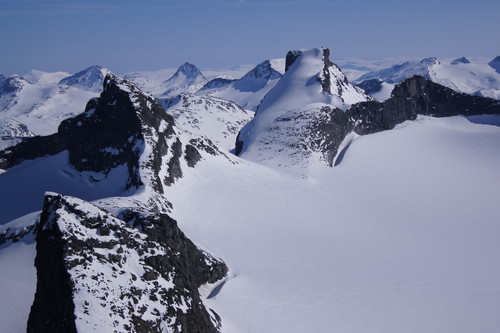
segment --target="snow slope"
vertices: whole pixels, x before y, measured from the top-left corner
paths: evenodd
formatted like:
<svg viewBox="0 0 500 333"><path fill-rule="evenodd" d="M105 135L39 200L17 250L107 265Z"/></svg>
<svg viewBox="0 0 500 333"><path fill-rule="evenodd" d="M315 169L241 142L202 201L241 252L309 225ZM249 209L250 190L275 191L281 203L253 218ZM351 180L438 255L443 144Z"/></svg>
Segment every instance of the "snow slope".
<svg viewBox="0 0 500 333"><path fill-rule="evenodd" d="M257 162L289 166L293 164L303 167L309 157L309 151L312 145L317 146L316 141L323 139L318 134L317 124L322 122L319 118L325 116L320 111L326 108L338 108L345 111L349 105L370 99L361 89L350 84L345 76L338 67L329 61L329 50L325 48L290 51L287 60L288 69L280 80L266 95L259 105L254 118L240 132L237 145L242 145L241 149L237 147L236 153L243 158ZM288 58L296 54L292 64L288 63Z"/></svg>
<svg viewBox="0 0 500 333"><path fill-rule="evenodd" d="M285 63L284 59L277 59L267 60L258 65L238 80L231 84L218 89L201 90L198 94L207 94L234 102L245 109L255 111L263 98L277 83L281 78L284 72Z"/></svg>
<svg viewBox="0 0 500 333"><path fill-rule="evenodd" d="M10 120L15 120L25 125L33 133L39 135L47 135L56 132L60 122L65 119L82 112L89 99L98 96L99 89L102 90L102 79L100 82L100 89L95 86L96 83L91 84L90 81L85 81L91 86L87 87L81 82L73 81L64 81L73 77L64 78L61 82L65 82L68 84L59 84L59 80L63 74L58 72L54 73L46 73L37 71L33 71L27 76L31 78L30 82L22 76L13 76L7 79L10 83L8 88L4 87L0 91L0 122L3 123Z"/></svg>
<svg viewBox="0 0 500 333"><path fill-rule="evenodd" d="M235 144L237 135L240 130L253 116L253 112L246 111L234 103L229 101L213 97L182 94L177 101L167 109L167 113L172 114L175 120L176 127L185 132L192 138L206 137L223 150L227 152L233 149Z"/></svg>
<svg viewBox="0 0 500 333"><path fill-rule="evenodd" d="M471 62L467 63L460 59L456 59L450 62L433 58L426 58L419 61L407 61L402 64L381 70L367 73L359 78L357 82L375 78L380 79L388 83L397 83L405 79L414 75L420 75L437 83L441 84L458 91L471 94L475 94L498 99L500 96L500 74L496 72L494 68L487 64L480 62Z"/></svg>
<svg viewBox="0 0 500 333"><path fill-rule="evenodd" d="M167 88L167 90L162 93L160 97L166 98L170 98L175 97L183 93L195 93L205 85L208 81L197 67L191 64L186 62L178 68L178 69L171 77L167 79L164 83Z"/></svg>
<svg viewBox="0 0 500 333"><path fill-rule="evenodd" d="M223 332L490 332L498 330L500 322L496 309L500 306L499 223L500 209L496 201L500 193L500 154L500 127L472 123L461 117L437 119L422 117L416 121L403 123L394 130L361 137L353 141L340 164L333 168L317 167L305 180L248 162L229 168L206 164L176 185L170 195L174 208L174 216L188 236L205 249L224 259L235 276L227 281L216 297L206 302L222 316Z"/></svg>

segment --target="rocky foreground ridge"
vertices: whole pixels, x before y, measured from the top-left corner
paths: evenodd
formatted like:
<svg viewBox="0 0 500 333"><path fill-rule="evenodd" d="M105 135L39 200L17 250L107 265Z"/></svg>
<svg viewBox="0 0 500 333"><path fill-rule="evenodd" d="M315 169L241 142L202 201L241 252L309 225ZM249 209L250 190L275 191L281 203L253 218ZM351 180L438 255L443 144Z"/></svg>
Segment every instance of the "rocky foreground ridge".
<svg viewBox="0 0 500 333"><path fill-rule="evenodd" d="M207 139L201 138L184 143L176 131L173 117L167 114L156 99L142 92L132 84L109 73L104 80L104 88L101 97L89 100L85 112L60 124L57 134L27 138L17 145L0 152L0 168L9 169L25 161L61 153L67 150L70 166L88 177L87 181L96 183L103 180L117 167L126 168L127 176L123 188L123 197L100 200L99 206L77 198L47 192L40 218L36 224L21 230L6 230L0 237L1 243L16 242L29 235L35 235L36 249L37 288L28 323L28 332L218 332L221 326L219 315L205 307L198 290L202 285L216 283L227 275L228 269L224 263L198 248L185 236L168 213L171 206L165 195L166 188L183 176L183 168L192 168L206 155L217 155L221 151Z"/></svg>

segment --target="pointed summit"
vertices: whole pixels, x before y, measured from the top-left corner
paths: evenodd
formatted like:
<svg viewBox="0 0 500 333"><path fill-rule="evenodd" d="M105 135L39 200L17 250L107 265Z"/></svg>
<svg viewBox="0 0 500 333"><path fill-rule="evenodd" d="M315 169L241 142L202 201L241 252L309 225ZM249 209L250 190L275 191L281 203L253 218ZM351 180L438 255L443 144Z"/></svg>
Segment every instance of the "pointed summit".
<svg viewBox="0 0 500 333"><path fill-rule="evenodd" d="M490 62L487 64L491 67L494 68L497 73L500 73L500 56L497 56Z"/></svg>
<svg viewBox="0 0 500 333"><path fill-rule="evenodd" d="M174 97L183 93L194 93L203 87L208 81L197 67L192 64L186 62L178 68L178 70L168 79L164 82L167 84L168 88L162 95L162 97L170 98Z"/></svg>
<svg viewBox="0 0 500 333"><path fill-rule="evenodd" d="M100 91L103 85L104 78L107 74L111 73L111 71L100 66L94 65L83 70L71 76L67 77L63 79L58 83L61 85L65 85L78 87L87 90L96 91Z"/></svg>
<svg viewBox="0 0 500 333"><path fill-rule="evenodd" d="M349 83L346 77L338 67L329 60L330 52L326 47L306 50L289 51L286 58L286 71L281 79L267 94L259 105L255 117L240 131L237 140L235 153L247 159L271 165L283 165L305 167L312 156L316 156L320 159L332 159L329 157L323 157L321 150L318 145L326 140L322 133L321 129L325 123L334 121L324 110L336 109L342 114L344 110L354 103L372 100L362 90Z"/></svg>
<svg viewBox="0 0 500 333"><path fill-rule="evenodd" d="M463 64L469 64L470 62L466 57L463 57L455 59L451 62L452 65Z"/></svg>

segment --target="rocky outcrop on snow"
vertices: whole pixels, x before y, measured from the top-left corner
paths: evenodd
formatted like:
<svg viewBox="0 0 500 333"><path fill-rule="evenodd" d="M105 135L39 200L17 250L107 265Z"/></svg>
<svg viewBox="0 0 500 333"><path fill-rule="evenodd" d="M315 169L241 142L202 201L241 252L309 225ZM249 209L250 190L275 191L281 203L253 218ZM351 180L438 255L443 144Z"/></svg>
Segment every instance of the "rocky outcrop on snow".
<svg viewBox="0 0 500 333"><path fill-rule="evenodd" d="M63 79L58 83L61 85L66 85L99 92L103 86L104 79L111 71L100 66L95 65L87 68L71 76L67 77Z"/></svg>
<svg viewBox="0 0 500 333"><path fill-rule="evenodd" d="M280 166L289 167L296 166L305 167L313 160L318 160L322 163L331 166L342 142L347 135L352 132L363 135L391 129L404 121L416 119L418 115L427 115L437 117L460 115L500 114L500 104L494 99L460 93L419 76L414 76L397 85L392 93L392 97L384 102L369 101L353 104L346 112L332 105L318 104L311 104L301 108L293 108L273 118L267 118L268 124L253 124L252 122L239 133L236 144L236 154L249 159ZM253 126L260 126L261 131L255 136Z"/></svg>
<svg viewBox="0 0 500 333"><path fill-rule="evenodd" d="M50 136L29 138L19 144L0 153L0 167L6 169L18 164L27 159L33 159L48 155L54 155L64 150L68 150L70 163L79 171L89 171L106 175L114 168L120 165L127 165L129 176L125 189L136 188L145 184L152 187L157 193L163 193L163 187L171 184L182 175L180 161L186 148L177 136L173 127L174 122L173 117L167 114L155 98L142 92L132 84L109 73L105 79L103 92L99 98L93 99L88 103L85 112L75 117L65 120L59 127L58 132Z"/></svg>
<svg viewBox="0 0 500 333"><path fill-rule="evenodd" d="M101 199L93 204L76 198L54 194L47 194L40 220L35 228L37 245L37 289L28 324L28 332L114 332L216 332L220 330L220 320L216 313L206 309L198 292L200 285L215 283L226 275L228 269L223 262L198 249L178 228L176 222L167 215L172 207L165 192L167 188L183 175L185 168L193 167L208 154L215 155L222 154L209 139L192 137L184 142L174 126L174 118L165 111L157 99L140 91L136 86L112 74L105 76L102 95L89 101L84 112L62 122L56 134L26 138L21 143L0 152L0 168L8 169L23 162L67 151L69 164L87 183L99 183L118 168L126 171L127 176L123 178L123 196ZM0 236L1 241L21 239L25 234L7 232Z"/></svg>
<svg viewBox="0 0 500 333"><path fill-rule="evenodd" d="M40 221L36 228L37 252L35 263L38 278L36 292L28 322L28 332L219 332L220 319L214 312L205 308L198 291L201 285L218 281L226 275L228 269L223 262L198 249L178 228L176 222L166 215L144 216L130 212L119 220L108 212L80 199L54 194L47 194Z"/></svg>
<svg viewBox="0 0 500 333"><path fill-rule="evenodd" d="M498 56L491 61L487 64L491 67L498 73L500 73L500 56Z"/></svg>
<svg viewBox="0 0 500 333"><path fill-rule="evenodd" d="M307 50L291 51L286 56L286 72L278 83L269 92L260 103L255 116L239 133L236 145L236 154L248 159L264 163L283 165L291 163L302 165L308 161L311 154L318 153L323 150L322 136L318 130L323 122L335 121L326 110L339 108L345 110L353 103L372 100L360 90L349 83L346 77L337 66L329 60L330 51L325 48ZM332 159L326 155L327 160Z"/></svg>
<svg viewBox="0 0 500 333"><path fill-rule="evenodd" d="M208 81L197 67L192 64L186 62L178 68L178 69L170 78L165 81L165 83L168 88L161 96L163 98L172 98L179 95L183 93L194 93L201 89Z"/></svg>
<svg viewBox="0 0 500 333"><path fill-rule="evenodd" d="M383 81L380 79L371 79L363 81L360 83L355 85L358 87L364 90L365 93L369 95L373 95L373 94L378 92L382 89L382 85Z"/></svg>

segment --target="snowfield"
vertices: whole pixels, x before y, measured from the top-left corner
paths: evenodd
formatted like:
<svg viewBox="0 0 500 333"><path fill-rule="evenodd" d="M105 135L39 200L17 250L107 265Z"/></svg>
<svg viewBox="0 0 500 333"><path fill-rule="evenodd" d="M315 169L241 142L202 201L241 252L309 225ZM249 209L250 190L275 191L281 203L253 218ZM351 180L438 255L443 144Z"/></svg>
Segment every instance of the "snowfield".
<svg viewBox="0 0 500 333"><path fill-rule="evenodd" d="M497 202L500 192L500 154L500 127L472 123L461 117L439 119L422 117L416 121L403 123L394 130L357 138L350 146L340 164L335 168L312 167L308 179L297 178L250 162L223 169L216 165L204 164L176 185L169 196L174 205L174 216L188 236L201 247L223 259L232 269L235 276L226 282L218 295L205 302L222 316L223 332L492 332L500 329L500 265L498 261L500 224L500 207Z"/></svg>

